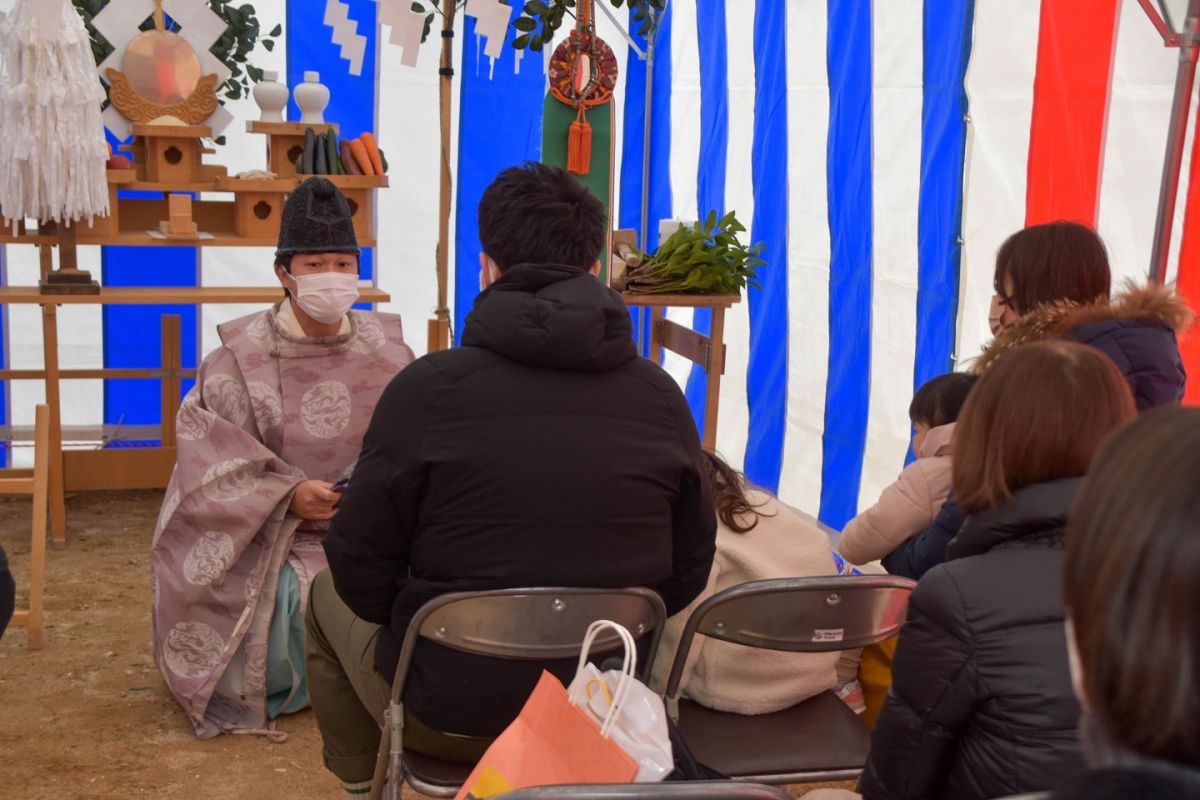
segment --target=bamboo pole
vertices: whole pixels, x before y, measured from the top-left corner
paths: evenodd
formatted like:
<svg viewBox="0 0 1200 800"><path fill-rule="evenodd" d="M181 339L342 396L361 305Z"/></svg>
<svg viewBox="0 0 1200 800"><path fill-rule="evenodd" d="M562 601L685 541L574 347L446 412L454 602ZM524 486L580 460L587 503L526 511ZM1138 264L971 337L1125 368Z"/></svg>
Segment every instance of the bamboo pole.
<svg viewBox="0 0 1200 800"><path fill-rule="evenodd" d="M428 335L428 350L432 352L450 348L450 323L448 303L448 248L452 192L451 155L451 110L454 69L453 58L454 26L457 0L447 0L443 5L442 14L443 18L440 86L441 169L439 199L439 235L436 258L438 293L435 319L429 320Z"/></svg>

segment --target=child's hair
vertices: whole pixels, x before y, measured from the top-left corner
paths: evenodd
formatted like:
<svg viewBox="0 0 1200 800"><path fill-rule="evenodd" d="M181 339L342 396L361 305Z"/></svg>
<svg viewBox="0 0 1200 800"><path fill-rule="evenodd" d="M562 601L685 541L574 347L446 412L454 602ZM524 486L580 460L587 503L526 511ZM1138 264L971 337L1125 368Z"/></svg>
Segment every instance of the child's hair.
<svg viewBox="0 0 1200 800"><path fill-rule="evenodd" d="M738 533L744 533L754 528L762 515L746 496L746 486L744 475L733 468L716 451L704 450L705 457L704 462L710 483L718 517L725 526Z"/></svg>
<svg viewBox="0 0 1200 800"><path fill-rule="evenodd" d="M933 428L949 424L956 421L970 391L979 377L968 373L949 373L929 380L918 389L911 402L909 410L910 420L915 424L920 424Z"/></svg>

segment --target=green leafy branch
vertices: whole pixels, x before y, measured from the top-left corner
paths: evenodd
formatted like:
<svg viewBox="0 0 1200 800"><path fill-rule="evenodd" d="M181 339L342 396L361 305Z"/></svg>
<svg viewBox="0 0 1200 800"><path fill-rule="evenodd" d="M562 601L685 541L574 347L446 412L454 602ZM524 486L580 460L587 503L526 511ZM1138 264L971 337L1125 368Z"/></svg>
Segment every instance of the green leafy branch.
<svg viewBox="0 0 1200 800"><path fill-rule="evenodd" d="M732 210L719 220L714 210L703 223L679 227L652 255L642 254L641 263L628 269L625 275L625 290L636 293L659 294L707 293L712 294L739 294L748 286L760 288L755 279L758 268L766 263L762 257L764 246L761 242L748 247L741 244L737 235L746 231Z"/></svg>
<svg viewBox="0 0 1200 800"><path fill-rule="evenodd" d="M539 52L552 41L568 13L573 16L578 0L528 0L524 4L520 15L511 22L518 33L512 44L515 49L528 49ZM656 27L658 18L666 8L667 0L606 0L615 8L620 8L627 3L633 14L633 21L639 24L637 34L644 37Z"/></svg>

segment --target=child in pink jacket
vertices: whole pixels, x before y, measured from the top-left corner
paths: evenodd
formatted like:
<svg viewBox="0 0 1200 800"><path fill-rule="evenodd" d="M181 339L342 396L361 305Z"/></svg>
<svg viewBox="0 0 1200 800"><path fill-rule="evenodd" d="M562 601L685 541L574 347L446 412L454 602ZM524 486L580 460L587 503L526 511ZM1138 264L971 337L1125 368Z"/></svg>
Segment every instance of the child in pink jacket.
<svg viewBox="0 0 1200 800"><path fill-rule="evenodd" d="M965 373L950 373L930 380L917 391L910 405L909 415L914 427L913 450L918 459L906 467L895 482L885 489L876 503L847 524L836 544L836 550L851 564L862 565L881 559L904 541L931 525L950 491L952 438L956 419L976 377Z"/></svg>

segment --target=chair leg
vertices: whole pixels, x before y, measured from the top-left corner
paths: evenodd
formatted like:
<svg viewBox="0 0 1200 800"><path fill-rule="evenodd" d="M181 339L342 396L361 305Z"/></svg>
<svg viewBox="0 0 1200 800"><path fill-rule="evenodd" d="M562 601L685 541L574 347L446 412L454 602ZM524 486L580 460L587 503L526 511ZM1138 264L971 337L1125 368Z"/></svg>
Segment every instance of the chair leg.
<svg viewBox="0 0 1200 800"><path fill-rule="evenodd" d="M43 645L43 605L47 530L49 461L49 409L45 404L36 407L35 425L34 476L31 543L28 636L28 649L33 650L41 649Z"/></svg>
<svg viewBox="0 0 1200 800"><path fill-rule="evenodd" d="M370 790L368 800L382 800L384 787L387 780L387 776L389 760L389 755L391 748L391 727L387 717L390 712L385 712L385 721L381 731L381 736L374 773Z"/></svg>

